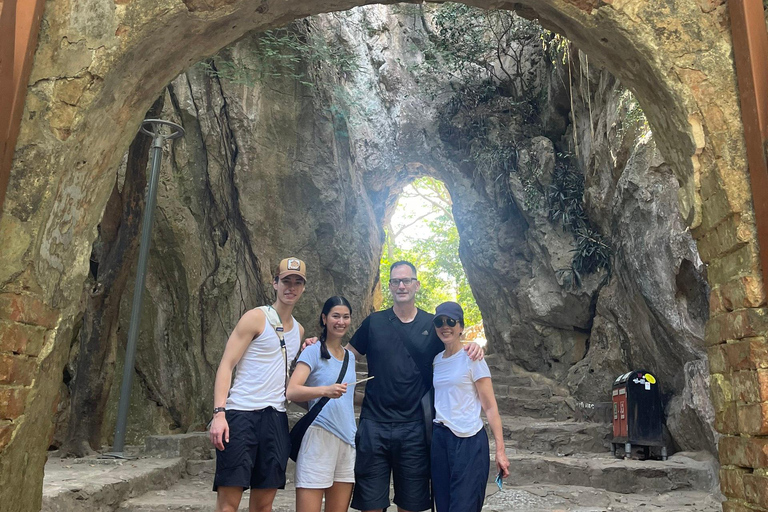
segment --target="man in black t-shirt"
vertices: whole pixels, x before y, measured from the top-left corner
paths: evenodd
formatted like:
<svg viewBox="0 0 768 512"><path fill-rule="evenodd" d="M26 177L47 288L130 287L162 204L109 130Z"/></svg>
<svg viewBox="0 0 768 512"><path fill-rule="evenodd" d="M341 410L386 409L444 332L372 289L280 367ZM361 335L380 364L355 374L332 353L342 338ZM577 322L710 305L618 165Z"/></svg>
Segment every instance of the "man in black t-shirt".
<svg viewBox="0 0 768 512"><path fill-rule="evenodd" d="M444 350L443 343L434 334L433 315L415 307L415 296L420 287L415 267L410 262L398 261L390 267L389 287L393 297L393 307L370 315L363 321L350 342L350 347L356 354L367 356L369 376L377 377L367 383L356 440L355 486L352 507L364 511L381 511L389 506L390 472L393 478L395 493L394 500L399 512L413 512L431 509L430 488L429 450L425 431L433 426L424 424L421 398L431 389L432 365L435 356ZM465 348L473 359L483 358L483 349L472 342Z"/></svg>

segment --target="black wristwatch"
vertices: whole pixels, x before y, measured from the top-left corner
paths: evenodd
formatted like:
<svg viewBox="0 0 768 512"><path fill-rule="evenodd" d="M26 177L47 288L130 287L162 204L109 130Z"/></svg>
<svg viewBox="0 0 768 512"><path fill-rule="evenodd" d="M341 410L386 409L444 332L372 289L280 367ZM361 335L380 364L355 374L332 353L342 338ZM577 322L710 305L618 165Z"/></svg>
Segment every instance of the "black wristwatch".
<svg viewBox="0 0 768 512"><path fill-rule="evenodd" d="M226 408L224 407L214 407L213 412L214 417L217 413L226 411Z"/></svg>

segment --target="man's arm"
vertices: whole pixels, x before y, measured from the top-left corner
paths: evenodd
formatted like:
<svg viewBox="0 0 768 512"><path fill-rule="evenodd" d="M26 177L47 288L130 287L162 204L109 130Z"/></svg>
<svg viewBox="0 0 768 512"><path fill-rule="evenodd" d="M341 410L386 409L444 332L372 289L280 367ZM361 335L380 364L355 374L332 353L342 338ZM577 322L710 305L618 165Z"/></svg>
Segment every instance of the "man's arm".
<svg viewBox="0 0 768 512"><path fill-rule="evenodd" d="M464 349L467 353L471 360L476 361L482 360L484 357L484 348L475 342L470 342L464 345Z"/></svg>
<svg viewBox="0 0 768 512"><path fill-rule="evenodd" d="M264 313L258 309L253 309L244 314L229 337L216 374L214 389L214 407L225 407L228 394L231 386L232 372L252 340L263 332L266 319ZM211 440L216 448L220 450L224 449L224 441L229 442L229 428L224 413L220 412L214 415L210 433Z"/></svg>

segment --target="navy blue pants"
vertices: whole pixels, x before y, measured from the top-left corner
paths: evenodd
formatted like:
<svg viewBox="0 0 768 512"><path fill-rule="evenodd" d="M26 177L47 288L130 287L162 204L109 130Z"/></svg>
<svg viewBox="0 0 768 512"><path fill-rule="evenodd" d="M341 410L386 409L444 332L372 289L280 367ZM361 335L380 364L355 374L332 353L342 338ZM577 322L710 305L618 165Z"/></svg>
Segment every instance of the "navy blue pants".
<svg viewBox="0 0 768 512"><path fill-rule="evenodd" d="M485 429L481 429L478 433L471 437L461 438L454 435L449 428L435 423L433 430L431 453L431 474L436 508L438 512L480 512L483 505L490 468L489 442Z"/></svg>

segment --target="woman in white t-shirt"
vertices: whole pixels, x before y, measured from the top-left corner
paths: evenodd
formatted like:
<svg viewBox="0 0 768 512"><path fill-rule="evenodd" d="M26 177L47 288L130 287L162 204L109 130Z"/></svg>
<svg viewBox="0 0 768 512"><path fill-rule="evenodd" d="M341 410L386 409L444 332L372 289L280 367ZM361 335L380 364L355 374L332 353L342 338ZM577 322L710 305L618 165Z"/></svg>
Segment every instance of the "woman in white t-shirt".
<svg viewBox="0 0 768 512"><path fill-rule="evenodd" d="M437 335L445 346L445 350L436 356L433 363L433 381L435 392L435 413L431 450L431 471L437 512L478 512L482 509L489 472L489 442L480 413L484 411L495 440L497 470L502 477L507 477L509 464L505 451L502 426L492 386L488 365L484 360L472 361L462 347L461 338L464 327L463 309L456 302L446 302L437 306L434 321Z"/></svg>
<svg viewBox="0 0 768 512"><path fill-rule="evenodd" d="M300 402L309 401L310 409L322 396L330 398L308 429L303 437L296 461L296 512L320 512L325 497L325 512L347 512L351 498L354 480L356 422L354 414L355 362L354 354L350 350L348 366L341 384L336 382L342 369L346 350L340 342L351 324L351 306L344 297L336 296L326 300L319 321L322 332L317 343L309 346L301 353L285 394L289 400Z"/></svg>

